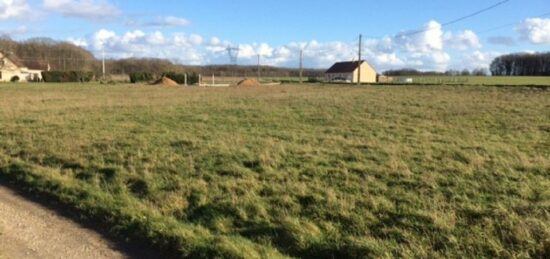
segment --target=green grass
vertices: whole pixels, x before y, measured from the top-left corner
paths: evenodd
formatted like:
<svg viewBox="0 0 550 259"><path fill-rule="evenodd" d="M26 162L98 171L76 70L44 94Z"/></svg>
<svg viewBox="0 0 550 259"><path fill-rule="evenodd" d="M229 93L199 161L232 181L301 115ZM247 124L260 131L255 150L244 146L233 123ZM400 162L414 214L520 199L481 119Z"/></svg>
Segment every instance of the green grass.
<svg viewBox="0 0 550 259"><path fill-rule="evenodd" d="M511 76L513 77L499 76L492 77L486 76L459 76L455 77L451 76L412 76L410 77L395 77L398 78L413 78L414 83L421 84L445 84L476 85L501 85L505 86L516 85L520 85L522 86L527 85L550 86L550 77L523 77Z"/></svg>
<svg viewBox="0 0 550 259"><path fill-rule="evenodd" d="M0 85L0 175L36 192L53 197L81 212L84 216L100 220L112 227L113 233L133 239L141 239L181 257L273 258L280 257L325 258L420 257L502 257L521 258L550 257L550 91L520 87L508 88L412 86L400 87L287 86L251 89L169 89L141 86L74 85Z"/></svg>

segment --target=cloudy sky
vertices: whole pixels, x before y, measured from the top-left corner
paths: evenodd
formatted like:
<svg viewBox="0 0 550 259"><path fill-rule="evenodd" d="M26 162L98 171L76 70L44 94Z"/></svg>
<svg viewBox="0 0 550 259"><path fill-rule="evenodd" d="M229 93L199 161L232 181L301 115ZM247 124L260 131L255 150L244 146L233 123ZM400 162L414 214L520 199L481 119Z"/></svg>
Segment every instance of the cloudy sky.
<svg viewBox="0 0 550 259"><path fill-rule="evenodd" d="M67 41L86 48L99 57L103 51L111 58L142 57L166 58L184 64L217 64L229 62L225 49L228 45L241 47L239 64L252 64L256 62L256 55L261 55L262 64L290 67L298 66L299 49L304 49L305 63L308 67L325 68L336 61L357 59L358 34L364 34L364 56L379 70L408 67L424 70L439 70L486 67L496 55L513 52L535 52L550 51L550 0L384 0L261 0L139 0L0 0L0 33L19 40L35 37L46 37Z"/></svg>

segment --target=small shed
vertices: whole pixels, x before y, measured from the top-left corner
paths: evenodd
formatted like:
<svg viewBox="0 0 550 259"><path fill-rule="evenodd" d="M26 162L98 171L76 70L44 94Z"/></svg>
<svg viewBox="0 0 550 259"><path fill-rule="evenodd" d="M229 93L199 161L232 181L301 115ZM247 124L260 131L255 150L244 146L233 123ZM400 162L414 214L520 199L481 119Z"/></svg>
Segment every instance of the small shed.
<svg viewBox="0 0 550 259"><path fill-rule="evenodd" d="M374 68L364 60L362 61L337 62L330 68L325 72L325 77L326 81L331 82L340 82L357 83L359 79L359 69L361 72L361 83L377 83L377 74Z"/></svg>

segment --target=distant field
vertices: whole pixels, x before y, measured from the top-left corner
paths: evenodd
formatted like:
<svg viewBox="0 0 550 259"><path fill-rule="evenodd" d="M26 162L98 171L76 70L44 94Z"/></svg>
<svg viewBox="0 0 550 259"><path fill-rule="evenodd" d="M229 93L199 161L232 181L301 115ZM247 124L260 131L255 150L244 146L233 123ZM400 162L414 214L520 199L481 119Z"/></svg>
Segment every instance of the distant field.
<svg viewBox="0 0 550 259"><path fill-rule="evenodd" d="M272 258L283 257L322 258L411 258L466 257L549 258L550 252L550 91L524 87L508 88L433 86L372 87L336 86L284 86L253 89L172 89L147 86L51 85L6 85L0 85L0 176L45 195L50 195L77 209L85 216L100 220L111 226L113 233L135 239L143 239L157 247L181 257Z"/></svg>
<svg viewBox="0 0 550 259"><path fill-rule="evenodd" d="M256 79L258 77L255 75L248 76L225 77L214 77L214 81L212 80L212 76L203 76L203 83L207 84L211 84L212 82L216 83L225 84L235 84L244 79L245 78L252 78ZM259 82L266 83L276 82L295 83L299 83L300 79L299 77L261 77ZM307 82L309 78L304 76L303 78L303 82ZM314 78L317 80L323 80L323 78Z"/></svg>
<svg viewBox="0 0 550 259"><path fill-rule="evenodd" d="M409 77L394 77L399 80L399 79L408 78L413 78L415 84L455 84L478 85L541 85L550 86L550 77L498 77L476 76L460 76L456 77L448 76L413 76Z"/></svg>

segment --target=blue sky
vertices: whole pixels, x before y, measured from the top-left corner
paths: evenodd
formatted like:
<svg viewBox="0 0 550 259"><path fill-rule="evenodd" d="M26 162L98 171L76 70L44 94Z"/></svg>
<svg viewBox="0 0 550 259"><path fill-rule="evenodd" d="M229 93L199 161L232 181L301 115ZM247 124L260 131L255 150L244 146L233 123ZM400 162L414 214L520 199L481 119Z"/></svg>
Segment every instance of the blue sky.
<svg viewBox="0 0 550 259"><path fill-rule="evenodd" d="M438 70L486 67L495 56L511 52L540 52L550 50L550 0L465 0L461 1L393 0L381 1L363 0L271 1L233 0L183 0L149 1L111 0L0 0L0 32L18 40L34 37L46 37L73 42L90 50L99 57L104 50L106 55L114 58L137 57L160 57L186 64L202 64L225 63L229 61L224 49L229 45L241 47L239 64L253 64L259 54L264 64L279 66L296 67L300 48L305 50L305 62L307 66L323 68L336 61L354 59L359 33L365 35L364 53L366 58L379 70L406 67L428 70ZM448 26L441 26L448 22L491 6L500 2L504 2L496 8ZM412 35L408 32L422 29L422 33Z"/></svg>

